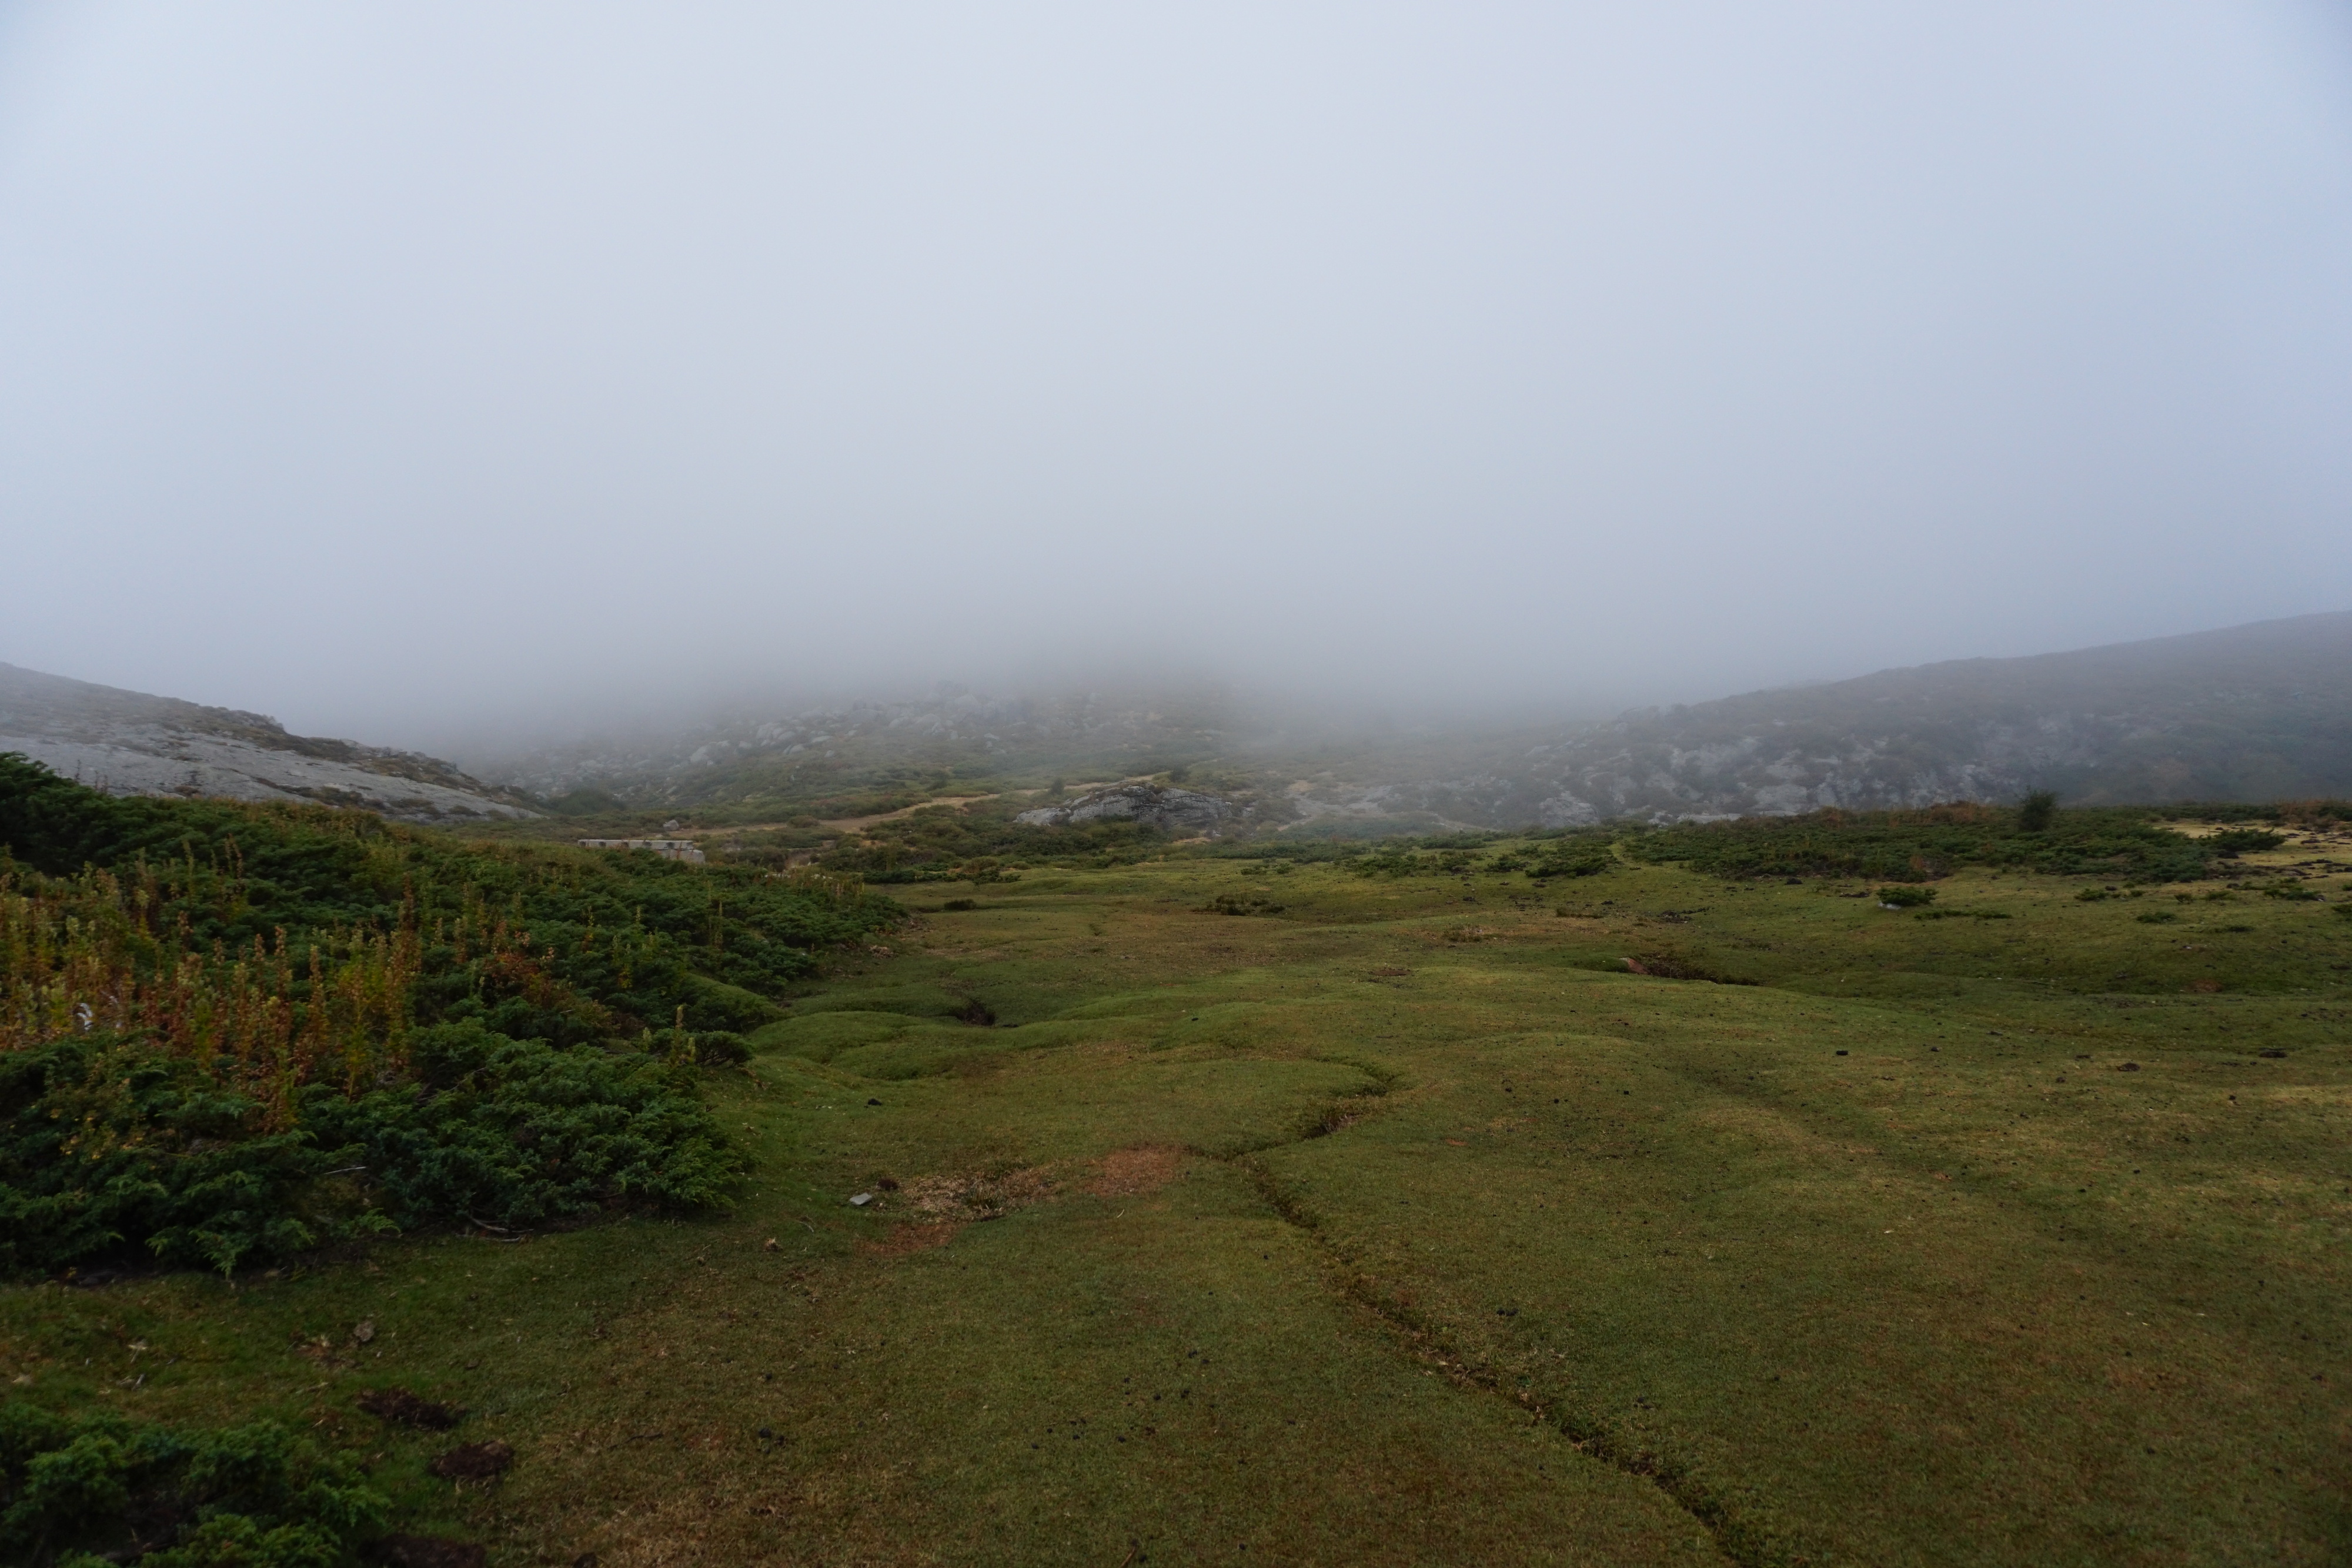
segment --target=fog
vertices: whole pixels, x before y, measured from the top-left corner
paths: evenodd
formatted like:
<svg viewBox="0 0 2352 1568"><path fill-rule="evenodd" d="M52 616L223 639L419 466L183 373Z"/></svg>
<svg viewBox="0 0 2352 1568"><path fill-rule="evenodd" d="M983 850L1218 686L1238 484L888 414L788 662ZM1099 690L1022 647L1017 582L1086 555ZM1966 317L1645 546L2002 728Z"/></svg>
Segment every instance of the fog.
<svg viewBox="0 0 2352 1568"><path fill-rule="evenodd" d="M2030 653L2352 604L2352 29L2324 4L2005 3L1939 8L1849 5L52 6L0 13L0 660L274 715L299 730L430 747L495 729L534 736L723 698L1212 681L1334 708L1508 706L1580 714L1962 655Z"/></svg>

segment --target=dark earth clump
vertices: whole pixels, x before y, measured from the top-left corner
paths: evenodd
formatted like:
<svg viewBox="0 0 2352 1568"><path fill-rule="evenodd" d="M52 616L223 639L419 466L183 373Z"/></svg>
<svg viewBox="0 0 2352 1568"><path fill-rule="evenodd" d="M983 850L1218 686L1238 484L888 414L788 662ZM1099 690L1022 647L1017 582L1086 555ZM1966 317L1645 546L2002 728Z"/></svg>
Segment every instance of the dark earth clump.
<svg viewBox="0 0 2352 1568"><path fill-rule="evenodd" d="M448 1480L485 1480L496 1479L511 1466L514 1457L513 1449L503 1441L492 1440L462 1446L436 1458L428 1468L434 1475Z"/></svg>
<svg viewBox="0 0 2352 1568"><path fill-rule="evenodd" d="M482 1568L487 1557L483 1545L436 1537L394 1533L370 1544L363 1554L368 1563L388 1568Z"/></svg>
<svg viewBox="0 0 2352 1568"><path fill-rule="evenodd" d="M388 1422L424 1429L446 1430L457 1425L466 1414L461 1407L427 1401L405 1388L391 1387L365 1391L357 1397L359 1409Z"/></svg>

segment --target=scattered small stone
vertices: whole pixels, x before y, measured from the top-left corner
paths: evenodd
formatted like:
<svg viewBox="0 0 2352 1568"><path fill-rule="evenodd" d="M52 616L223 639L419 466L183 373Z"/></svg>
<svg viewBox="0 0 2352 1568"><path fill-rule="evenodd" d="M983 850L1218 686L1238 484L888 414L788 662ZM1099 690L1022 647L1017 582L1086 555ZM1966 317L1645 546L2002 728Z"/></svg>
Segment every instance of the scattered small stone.
<svg viewBox="0 0 2352 1568"><path fill-rule="evenodd" d="M512 1465L514 1454L510 1446L500 1440L492 1439L485 1442L462 1446L436 1458L428 1467L433 1475L454 1481L495 1479Z"/></svg>
<svg viewBox="0 0 2352 1568"><path fill-rule="evenodd" d="M2140 1065L2135 1061L2126 1061L2119 1065L2116 1071L2134 1072L2140 1071Z"/></svg>
<svg viewBox="0 0 2352 1568"><path fill-rule="evenodd" d="M880 1106L884 1103L877 1098L869 1098L866 1103L869 1106Z"/></svg>
<svg viewBox="0 0 2352 1568"><path fill-rule="evenodd" d="M777 1238L772 1237L765 1239L762 1244L762 1250L768 1252L775 1252L780 1250L780 1243Z"/></svg>
<svg viewBox="0 0 2352 1568"><path fill-rule="evenodd" d="M861 1192L851 1197L848 1200L851 1206L862 1207L874 1202L874 1194L870 1192Z"/></svg>
<svg viewBox="0 0 2352 1568"><path fill-rule="evenodd" d="M358 1343L363 1344L370 1343L375 1335L376 1330L372 1321L362 1321L356 1325L352 1333L352 1339Z"/></svg>

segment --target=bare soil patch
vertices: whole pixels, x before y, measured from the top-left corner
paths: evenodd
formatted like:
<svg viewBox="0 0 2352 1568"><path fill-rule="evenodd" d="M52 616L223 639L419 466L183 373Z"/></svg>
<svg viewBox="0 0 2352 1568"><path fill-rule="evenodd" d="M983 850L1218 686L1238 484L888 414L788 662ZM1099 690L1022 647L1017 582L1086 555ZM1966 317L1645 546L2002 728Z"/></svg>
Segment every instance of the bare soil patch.
<svg viewBox="0 0 2352 1568"><path fill-rule="evenodd" d="M857 1245L857 1251L867 1256L889 1258L901 1257L946 1246L963 1228L961 1221L943 1221L917 1224L900 1224L886 1238L879 1240L861 1240Z"/></svg>
<svg viewBox="0 0 2352 1568"><path fill-rule="evenodd" d="M900 1202L929 1221L955 1224L992 1218L1053 1196L1060 1184L1049 1166L1033 1166L993 1176L978 1174L946 1175L908 1178L902 1185Z"/></svg>
<svg viewBox="0 0 2352 1568"><path fill-rule="evenodd" d="M1112 1152L1098 1163L1096 1176L1087 1184L1085 1190L1098 1197L1139 1197L1156 1192L1176 1178L1181 1171L1184 1156L1179 1149L1159 1145L1146 1145Z"/></svg>

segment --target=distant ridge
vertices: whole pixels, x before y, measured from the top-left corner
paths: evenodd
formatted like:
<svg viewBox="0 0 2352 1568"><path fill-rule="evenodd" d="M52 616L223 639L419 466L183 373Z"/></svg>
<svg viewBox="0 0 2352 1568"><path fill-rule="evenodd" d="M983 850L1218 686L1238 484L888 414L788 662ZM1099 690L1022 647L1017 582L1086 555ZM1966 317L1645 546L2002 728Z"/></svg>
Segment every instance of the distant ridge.
<svg viewBox="0 0 2352 1568"><path fill-rule="evenodd" d="M986 698L950 686L934 698L743 717L621 747L590 743L488 766L563 810L568 789L612 806L774 815L862 789L916 798L946 785L1024 788L1054 780L1163 778L1253 799L1253 830L1314 835L1574 825L1622 817L1663 821L2016 799L2042 788L2078 804L2352 797L2352 612L2334 612L2049 654L1951 661L1620 716L1602 724L1414 729L1379 737L1297 726L1218 694L1058 700Z"/></svg>
<svg viewBox="0 0 2352 1568"><path fill-rule="evenodd" d="M226 798L250 800L300 800L358 808L401 820L429 822L534 816L521 801L430 757L336 739L294 736L265 716L118 689L0 664L0 753L19 752L61 774L113 793Z"/></svg>
<svg viewBox="0 0 2352 1568"><path fill-rule="evenodd" d="M1955 661L1888 671L1826 685L1753 693L1669 710L1644 710L1572 736L1530 758L1528 786L1542 779L1558 788L1530 805L1538 817L1559 823L1622 815L1691 816L1912 806L1955 799L2004 800L2047 788L2077 803L2251 800L2352 794L2352 613L2335 612L2032 657Z"/></svg>

